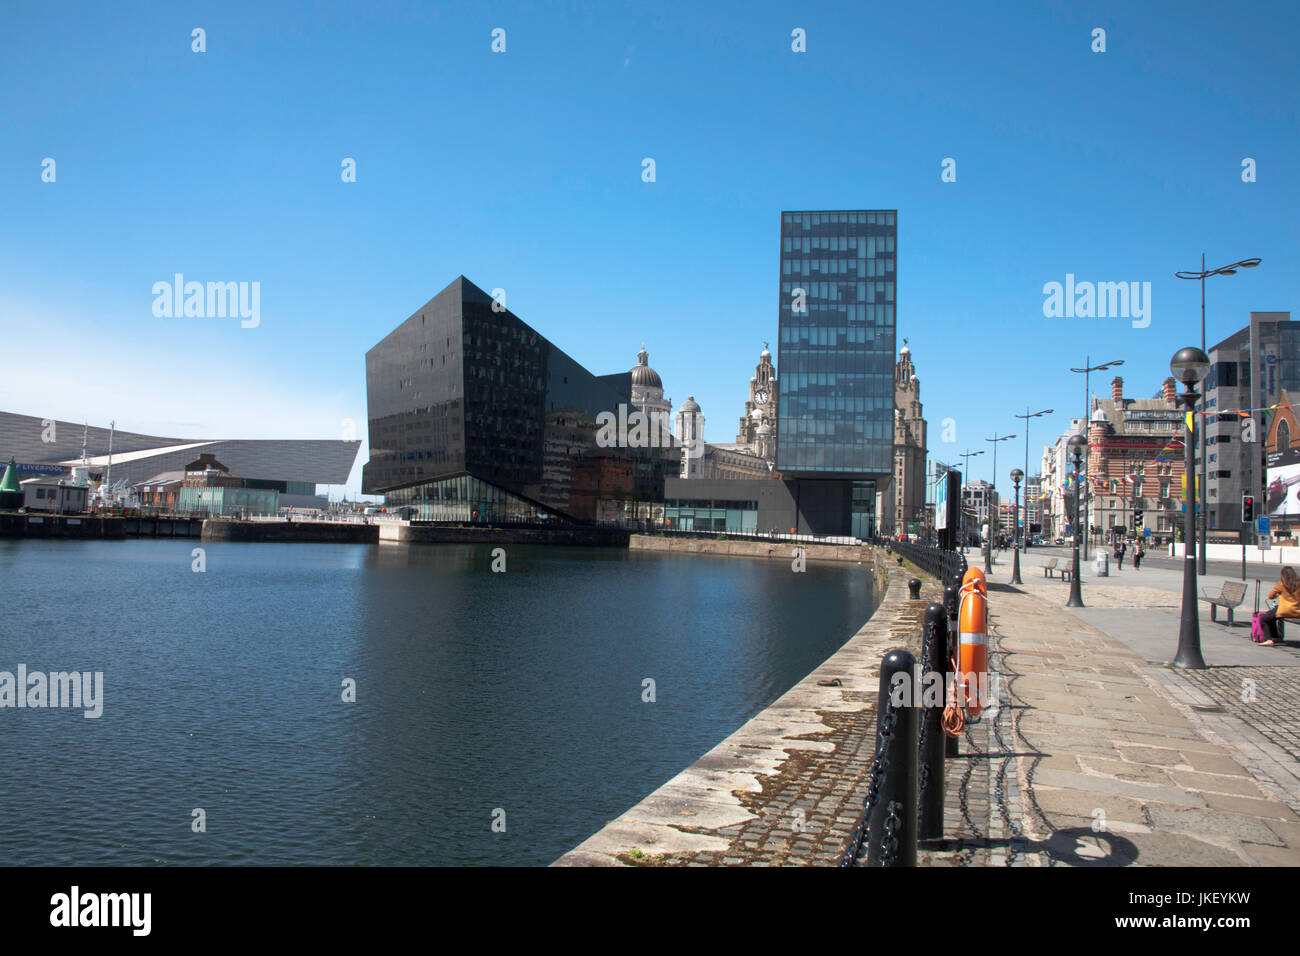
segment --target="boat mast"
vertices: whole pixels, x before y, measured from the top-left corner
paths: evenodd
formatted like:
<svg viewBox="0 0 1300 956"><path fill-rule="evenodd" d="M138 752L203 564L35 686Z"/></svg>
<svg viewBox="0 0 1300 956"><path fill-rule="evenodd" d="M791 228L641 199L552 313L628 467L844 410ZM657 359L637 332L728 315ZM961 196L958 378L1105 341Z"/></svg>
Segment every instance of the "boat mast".
<svg viewBox="0 0 1300 956"><path fill-rule="evenodd" d="M108 452L107 469L104 484L105 490L110 493L112 489L111 480L112 454L112 446L115 427L115 420L110 422L110 434Z"/></svg>

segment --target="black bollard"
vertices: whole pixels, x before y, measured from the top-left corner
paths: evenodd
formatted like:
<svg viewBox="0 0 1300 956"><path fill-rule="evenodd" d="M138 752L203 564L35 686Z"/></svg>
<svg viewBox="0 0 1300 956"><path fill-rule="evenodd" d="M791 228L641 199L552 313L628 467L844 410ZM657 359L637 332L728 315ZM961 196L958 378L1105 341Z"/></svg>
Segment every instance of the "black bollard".
<svg viewBox="0 0 1300 956"><path fill-rule="evenodd" d="M922 584L921 579L913 578L908 581L909 595L909 599L914 600L920 599L920 592Z"/></svg>
<svg viewBox="0 0 1300 956"><path fill-rule="evenodd" d="M948 639L948 614L943 604L933 603L927 607L924 616L922 662L922 685L915 690L922 695L919 738L919 795L918 840L938 840L943 837L945 790L945 741L949 739L942 729L944 675L947 669ZM931 689L928 701L924 692L936 679L938 691Z"/></svg>
<svg viewBox="0 0 1300 956"><path fill-rule="evenodd" d="M918 710L914 682L915 657L908 651L900 648L889 651L881 662L878 699L876 750L879 766L879 778L869 816L867 866L910 867L916 865L917 803ZM906 706L895 707L892 698L896 674L903 675L899 681Z"/></svg>
<svg viewBox="0 0 1300 956"><path fill-rule="evenodd" d="M953 646L959 639L959 623L958 618L960 589L958 585L950 585L945 590L945 604L947 615L946 643L942 670L946 673L951 663ZM954 757L959 756L959 739L945 735L944 753L946 757Z"/></svg>

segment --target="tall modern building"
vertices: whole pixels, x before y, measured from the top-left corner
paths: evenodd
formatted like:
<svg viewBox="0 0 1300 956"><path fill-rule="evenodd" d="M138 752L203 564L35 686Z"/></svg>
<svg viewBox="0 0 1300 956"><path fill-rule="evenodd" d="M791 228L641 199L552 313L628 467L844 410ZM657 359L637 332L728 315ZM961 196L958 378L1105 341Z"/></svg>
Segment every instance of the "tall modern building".
<svg viewBox="0 0 1300 956"><path fill-rule="evenodd" d="M865 536L874 532L877 481L888 480L893 468L897 211L893 210L783 212L781 223L781 275L780 280L776 472L791 485L803 532Z"/></svg>
<svg viewBox="0 0 1300 956"><path fill-rule="evenodd" d="M1211 368L1204 385L1206 395L1207 493L1208 528L1236 534L1241 530L1241 495L1250 494L1257 498L1256 514L1268 514L1276 526L1287 527L1300 522L1300 451L1290 443L1291 426L1283 421L1295 414L1292 406L1300 392L1300 322L1291 320L1289 312L1251 312L1249 324L1209 349ZM1280 448L1276 441L1280 428L1287 439Z"/></svg>

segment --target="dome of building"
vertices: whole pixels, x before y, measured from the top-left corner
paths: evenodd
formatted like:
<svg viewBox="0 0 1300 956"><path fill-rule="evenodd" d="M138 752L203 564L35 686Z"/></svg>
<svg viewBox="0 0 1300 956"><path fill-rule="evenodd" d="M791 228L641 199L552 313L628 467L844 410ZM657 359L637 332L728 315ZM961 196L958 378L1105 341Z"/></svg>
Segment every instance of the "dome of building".
<svg viewBox="0 0 1300 956"><path fill-rule="evenodd" d="M680 412L700 412L700 407L694 400L693 396L688 396L687 401L683 403L680 408Z"/></svg>
<svg viewBox="0 0 1300 956"><path fill-rule="evenodd" d="M909 346L905 345L900 349L900 355L910 355L910 350Z"/></svg>
<svg viewBox="0 0 1300 956"><path fill-rule="evenodd" d="M662 389L663 387L661 379L657 372L648 366L648 354L643 346L637 356L637 364L630 371L632 385Z"/></svg>

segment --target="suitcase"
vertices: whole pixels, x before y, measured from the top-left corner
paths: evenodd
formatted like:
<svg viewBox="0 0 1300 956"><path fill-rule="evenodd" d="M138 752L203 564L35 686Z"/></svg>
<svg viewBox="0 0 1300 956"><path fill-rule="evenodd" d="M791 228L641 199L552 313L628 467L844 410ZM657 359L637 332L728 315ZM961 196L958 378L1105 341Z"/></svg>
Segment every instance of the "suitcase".
<svg viewBox="0 0 1300 956"><path fill-rule="evenodd" d="M1254 610L1252 616L1251 641L1255 643L1261 643L1267 640L1267 635L1259 623L1261 590L1261 579L1255 579ZM1277 640L1279 644L1285 640L1284 633L1284 623L1282 619L1276 619L1275 624L1278 636ZM1276 602L1266 600L1265 601L1269 609L1276 607Z"/></svg>

